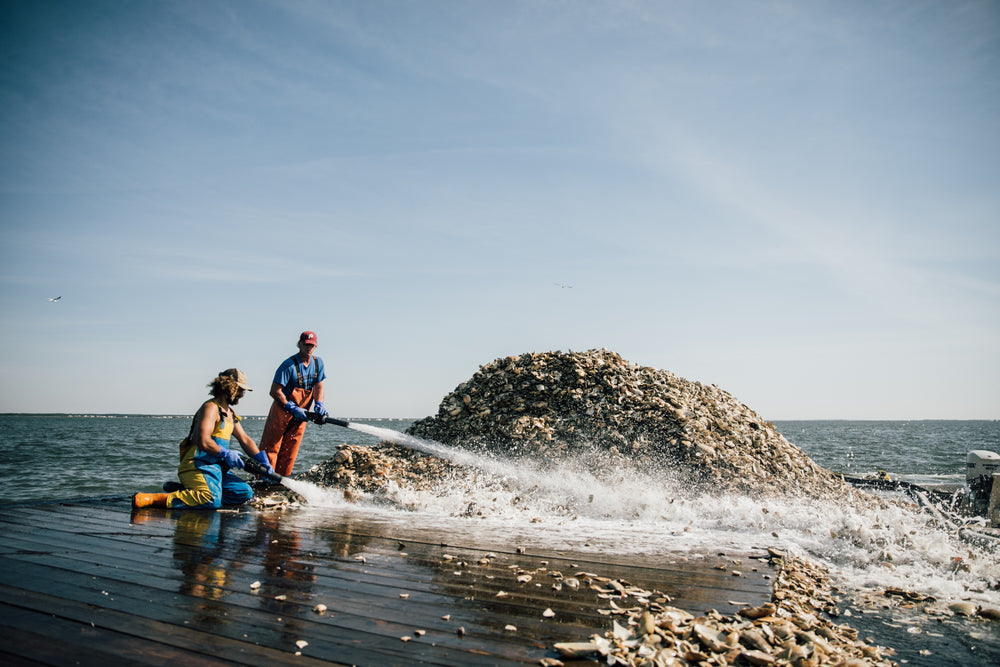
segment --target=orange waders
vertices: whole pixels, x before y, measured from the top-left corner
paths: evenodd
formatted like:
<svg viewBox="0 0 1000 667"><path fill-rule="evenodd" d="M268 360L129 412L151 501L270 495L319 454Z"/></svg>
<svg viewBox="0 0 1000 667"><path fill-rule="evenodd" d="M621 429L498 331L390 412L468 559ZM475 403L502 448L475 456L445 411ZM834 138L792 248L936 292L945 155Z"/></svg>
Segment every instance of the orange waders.
<svg viewBox="0 0 1000 667"><path fill-rule="evenodd" d="M266 452L275 472L283 477L291 475L307 422L298 420L273 400L260 441L260 449ZM286 397L305 410L311 406L313 389L306 390L296 386L288 396L286 388Z"/></svg>

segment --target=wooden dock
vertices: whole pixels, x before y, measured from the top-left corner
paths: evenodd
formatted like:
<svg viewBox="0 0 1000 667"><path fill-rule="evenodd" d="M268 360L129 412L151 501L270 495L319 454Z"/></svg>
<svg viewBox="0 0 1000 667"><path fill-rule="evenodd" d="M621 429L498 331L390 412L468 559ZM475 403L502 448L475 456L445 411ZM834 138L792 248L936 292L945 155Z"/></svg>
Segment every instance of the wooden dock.
<svg viewBox="0 0 1000 667"><path fill-rule="evenodd" d="M419 514L391 523L310 510L216 512L147 510L131 513L128 497L0 507L0 660L6 665L322 665L525 665L556 657L554 642L581 641L610 629L613 617L598 612L616 599L589 586L553 588L557 571L567 578L583 571L667 594L671 604L697 614L713 608L725 614L769 601L774 573L761 552L727 553L685 558L683 554L628 559L552 550L540 544L514 544L503 534L487 540L421 528Z"/></svg>

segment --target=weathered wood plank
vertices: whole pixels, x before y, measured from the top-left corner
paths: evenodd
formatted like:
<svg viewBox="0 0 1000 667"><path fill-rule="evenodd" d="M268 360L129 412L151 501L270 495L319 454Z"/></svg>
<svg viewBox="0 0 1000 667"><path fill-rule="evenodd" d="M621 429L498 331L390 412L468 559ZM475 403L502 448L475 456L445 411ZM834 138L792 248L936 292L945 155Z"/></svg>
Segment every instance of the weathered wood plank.
<svg viewBox="0 0 1000 667"><path fill-rule="evenodd" d="M170 632L169 627L185 629L185 623L203 624L206 631L225 639L259 644L288 652L295 651L295 641L306 639L310 646L302 651L308 655L316 655L316 650L354 664L362 664L378 656L378 664L406 664L416 659L432 664L479 664L483 661L475 655L466 655L474 636L471 632L466 642L454 635L454 627L438 634L428 629L428 641L436 640L439 646L429 653L423 643L404 644L399 638L413 633L414 623L401 623L380 617L330 615L326 617L295 613L294 604L276 604L273 610L246 607L233 603L233 596L218 600L212 598L183 601L184 596L91 576L86 571L77 575L68 570L54 570L30 563L2 563L5 569L22 581L31 581L29 593L61 598L79 605L84 609L112 610L126 618L147 618L161 623L161 635ZM506 661L530 661L530 654L517 658L517 646L504 645L498 654ZM85 623L89 617L77 619Z"/></svg>
<svg viewBox="0 0 1000 667"><path fill-rule="evenodd" d="M254 605L261 603L261 599L248 593L228 596L224 603L194 601L186 604L173 590L156 590L157 579L146 572L132 572L125 568L118 569L83 561L64 563L62 556L50 555L43 557L49 567L45 573L26 571L23 564L3 564L4 570L9 574L17 574L18 580L35 581L34 588L74 597L88 604L114 605L131 613L142 613L153 597L157 607L153 612L162 618L169 617L168 608L174 606L208 605L207 613L238 615L242 606L234 601L241 596ZM373 621L368 615L378 613L374 631L391 634L386 638L391 646L397 645L399 637L413 633L416 619L422 618L438 621L440 636L437 641L444 644L452 642L458 647L467 646L476 633L470 625L469 639L461 640L453 634L456 626L445 624L432 614L439 614L442 608L449 608L447 598L442 603L427 607L422 614L418 608L403 603L394 591L387 607L381 612L364 601L378 598L363 595L347 610L357 613L355 618L336 616L335 622L347 626L349 641L364 637L358 633L372 629ZM252 626L264 630L273 629L275 615L279 613L285 618L310 616L311 602L303 605L291 601L283 603L273 603L269 614L239 617ZM349 596L345 591L339 590L331 610L340 610L340 598ZM134 588L124 583L125 578L146 582ZM364 639L371 652L375 649L372 637ZM427 624L422 625L431 635L435 630ZM569 636L570 628L566 625L561 631ZM179 618L190 617L189 611L180 614ZM72 589L75 582L79 583L80 591ZM38 560L38 555L29 555L29 560ZM115 579L107 579L104 575L113 575ZM60 569L52 569L52 565L59 565Z"/></svg>
<svg viewBox="0 0 1000 667"><path fill-rule="evenodd" d="M411 598L410 606L417 604L427 592L482 599L494 612L509 616L518 616L520 606L527 606L527 614L534 613L540 605L553 608L565 622L573 620L592 625L601 621L594 614L594 595L586 590L576 594L566 591L555 597L547 590L551 583L539 577L546 590L537 593L533 587L515 583L514 578L517 571L506 568L480 568L450 572L457 565L436 563L439 572L405 566L406 571L430 572L421 577L410 576L400 579L398 574L402 566L400 556L394 554L382 568L377 560L364 566L368 569L343 572L338 568L354 567L355 563L319 562L308 565L286 561L277 583L264 578L265 590L278 586L286 593L297 591L304 596L313 590L335 587L339 598L347 602L356 591L357 604L365 610L371 601L388 600L389 607L399 608L398 594L405 591ZM45 555L45 548L57 545L61 553L72 542L80 554L61 554L67 558L78 558L83 562L64 566L71 571L83 567L93 567L93 575L106 575L108 568L139 569L144 585L150 585L152 575L161 576L170 581L165 587L179 586L185 576L181 569L207 555L195 553L174 553L174 568L163 562L163 548L145 542L137 547L138 555L113 549L107 552L103 550L104 541L100 537L76 535L70 540L42 534L22 535L22 539L35 539L47 544L25 543L21 545L28 553L24 557L53 559L55 554ZM246 592L254 576L268 576L265 572L241 566L239 573L247 575L242 582L233 581L230 589ZM491 599L502 589L509 595L502 600ZM584 619L571 619L574 613L584 613ZM430 604L441 604L441 600L433 596ZM8 533L5 538L8 543L16 538ZM207 557L215 559L219 555L213 551ZM720 572L716 577L730 576Z"/></svg>
<svg viewBox="0 0 1000 667"><path fill-rule="evenodd" d="M693 593L697 595L692 610L698 610L702 603L713 599L713 590L723 594L735 589L763 596L769 595L770 582L758 577L749 577L735 583L729 571L715 570L705 562L671 562L659 569L649 568L629 568L629 576L640 586L675 579L684 584L690 584L693 577L697 577L697 586L686 585L679 591L664 590L675 598ZM333 565L346 572L353 569L361 578L366 570L370 569L379 553L377 547L387 541L396 544L398 539L379 538L366 540L363 551L369 554L367 565L361 566L340 557L325 554L321 562L309 562L304 567L329 566ZM303 559L303 552L308 550L310 557L325 550L329 551L328 546L311 541L301 545L298 551L285 552L276 544L268 544L266 549L268 558L272 560L295 557L288 569L293 570ZM443 552L437 549L437 563L427 556L422 563L414 561L413 545L407 545L408 559L414 565L434 565L438 570L450 568L446 563L443 568L439 558ZM550 564L550 569L559 569L575 565L576 569L593 565L597 567L604 564L562 561ZM383 548L380 554L394 561L393 568L399 568L399 558L394 551L388 552ZM747 562L745 557L739 566L746 574L761 564L756 562ZM111 540L118 539L128 541L131 551L135 537L127 534L108 536ZM467 559L474 560L484 552L469 554ZM527 563L530 558L526 555L520 555L516 557ZM351 541L354 535L337 535ZM727 559L719 557L718 562L727 563ZM343 545L337 544L335 549L344 549ZM422 549L428 550L432 548L423 544ZM293 541L301 541L297 533ZM173 544L175 548L179 542L175 540ZM500 580L503 586L509 586ZM716 595L716 600L723 595Z"/></svg>
<svg viewBox="0 0 1000 667"><path fill-rule="evenodd" d="M309 588L334 587L341 593L353 591L366 598L397 596L402 592L408 592L415 601L422 594L430 596L435 604L441 602L438 598L468 595L470 588L476 587L492 596L501 588L510 590L510 600L522 598L531 603L532 599L552 597L520 593L512 569L498 569L496 577L506 579L507 585L485 587L477 585L478 577L490 577L489 569L453 582L447 579L434 581L435 573L418 576L399 577L400 557L383 567L370 564L367 570L340 572L337 563L327 563L322 571L306 569L302 564L290 568L287 560L279 578L270 585L280 585L282 590L303 592ZM154 558L148 561L140 555L123 559L119 553L101 550L102 540L88 536L74 542L77 552L67 552L65 541L43 535L15 537L8 534L0 540L9 545L18 545L24 553L11 556L22 560L43 561L52 566L59 562L68 571L85 571L93 575L108 576L108 569L124 569L119 577L130 578L129 570L136 567L142 575L133 575L146 586L153 586L156 576L168 581L163 587L175 586L184 581L185 575L178 567L197 562L198 554L182 554L183 560L174 562L175 568ZM252 579L246 576L246 586L226 585L231 590L246 592ZM59 553L47 551L58 541ZM592 607L593 595L588 595L587 608ZM269 582L264 580L264 589L269 588ZM457 574L466 575L467 570L460 570ZM407 570L420 571L407 565ZM398 599L391 604L398 606Z"/></svg>
<svg viewBox="0 0 1000 667"><path fill-rule="evenodd" d="M745 580L734 584L728 572L718 572L718 576L712 577L711 563L673 560L659 563L654 567L646 567L647 574L642 577L643 568L635 568L635 564L625 565L609 562L602 562L593 565L612 565L632 568L632 574L639 573L637 585L643 585L642 579L664 581L666 575L675 575L683 580L693 572L697 573L700 579L698 589L703 592L715 588L725 591L735 588L740 590L755 589L766 594L770 589L770 582L758 578ZM401 538L365 535L354 533L338 533L329 527L318 531L338 541L334 548L349 550L352 544L360 543L364 550L372 549L381 539L396 543ZM745 562L738 566L746 572L760 565L753 562L746 562L746 553L739 557ZM593 563L576 558L576 568L584 568ZM312 550L325 548L313 542L302 547ZM119 537L126 540L135 540L130 534L126 533ZM299 541L299 536L297 531L289 541ZM414 549L412 544L407 543L407 550L412 553ZM729 558L719 557L718 562L725 563ZM269 545L268 551L280 550ZM480 554L485 552L479 549Z"/></svg>
<svg viewBox="0 0 1000 667"><path fill-rule="evenodd" d="M206 667L218 665L235 665L240 663L202 655L189 651L173 649L157 643L154 637L138 638L102 628L89 627L48 614L17 608L5 601L0 603L0 626L4 626L4 651L9 657L15 651L21 660L42 664L62 666L68 663L98 667L106 665L159 665L182 664L194 667Z"/></svg>
<svg viewBox="0 0 1000 667"><path fill-rule="evenodd" d="M144 640L174 652L203 650L204 660L224 660L235 645L242 664L274 663L268 651L287 659L299 637L309 642L300 661L310 656L352 664L532 664L552 653L552 642L583 639L608 628L611 620L596 611L603 603L592 589L554 591L553 569L568 576L583 570L675 596L674 604L698 612L713 608L731 614L734 603L758 604L770 598L769 567L758 562L751 551L735 554L646 556L633 563L611 562L602 555L529 544L517 549L504 536L479 533L474 545L459 531L405 524L385 526L346 512L192 512L155 510L129 514L128 498L0 509L0 581L19 602L5 605L28 611L23 624L8 623L9 609L0 615L0 626L16 634L25 651L9 651L12 659L22 659L48 631L66 641L65 623L85 629L95 614L115 621L96 625L124 655ZM62 603L67 611L56 624L44 617L45 609L28 602L36 598ZM329 608L322 617L311 610L320 601ZM730 572L735 566L749 574L737 580ZM530 582L516 581L522 572L533 576ZM542 610L552 609L556 617L543 619ZM114 664L116 652L104 664Z"/></svg>
<svg viewBox="0 0 1000 667"><path fill-rule="evenodd" d="M35 659L46 664L65 665L67 655L88 664L208 665L274 665L289 664L317 667L330 664L291 652L250 645L243 641L228 640L217 635L188 627L176 628L132 614L126 614L105 608L99 609L60 597L0 586L0 624L13 633L6 637L5 651L15 650L25 659Z"/></svg>

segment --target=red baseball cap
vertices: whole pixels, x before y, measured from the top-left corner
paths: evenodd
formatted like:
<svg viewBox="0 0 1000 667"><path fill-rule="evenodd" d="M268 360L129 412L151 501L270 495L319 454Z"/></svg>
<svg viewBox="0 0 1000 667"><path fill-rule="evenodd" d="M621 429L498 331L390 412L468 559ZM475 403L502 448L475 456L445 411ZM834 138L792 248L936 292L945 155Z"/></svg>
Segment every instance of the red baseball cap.
<svg viewBox="0 0 1000 667"><path fill-rule="evenodd" d="M299 342L304 344L317 345L318 341L317 337L315 333L311 331L305 331L300 334Z"/></svg>

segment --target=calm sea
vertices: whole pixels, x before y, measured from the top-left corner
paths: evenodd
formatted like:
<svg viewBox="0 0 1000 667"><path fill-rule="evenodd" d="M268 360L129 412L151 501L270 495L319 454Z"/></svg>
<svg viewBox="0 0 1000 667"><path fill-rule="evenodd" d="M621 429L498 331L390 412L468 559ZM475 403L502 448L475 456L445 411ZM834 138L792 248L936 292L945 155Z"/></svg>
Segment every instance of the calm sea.
<svg viewBox="0 0 1000 667"><path fill-rule="evenodd" d="M175 448L190 426L190 416L110 415L38 415L0 414L0 452L4 464L0 469L0 504L125 494L156 487L175 476ZM967 451L982 449L1000 452L1000 420L943 421L830 421L775 421L780 432L821 466L855 476L881 470L908 480L962 480ZM308 426L295 471L301 472L331 456L340 443L373 444L377 438L356 431L332 426ZM403 432L415 420L411 419L352 419L350 420ZM246 417L243 423L248 433L258 440L264 424L264 417Z"/></svg>
<svg viewBox="0 0 1000 667"><path fill-rule="evenodd" d="M108 496L158 490L164 481L176 479L177 445L186 436L191 424L191 416L149 415L42 415L0 414L0 453L5 464L0 471L0 504ZM333 455L340 443L373 444L376 439L354 431L330 425L311 425L307 428L295 469L296 474ZM244 417L243 424L249 435L258 441L265 421L263 417ZM406 429L414 420L375 420L360 420L395 430Z"/></svg>
<svg viewBox="0 0 1000 667"><path fill-rule="evenodd" d="M656 477L648 470L594 470L576 461L561 462L559 475L521 463L482 460L480 467L506 486L478 481L425 493L402 492L350 506L350 511L365 511L397 521L405 509L407 522L463 522L462 529L473 535L476 530L539 531L538 539L577 542L577 547L623 554L642 554L752 546L776 546L826 565L849 610L853 601L893 586L933 596L943 603L961 600L1000 609L1000 555L994 546L972 544L928 520L927 516L896 504L871 512L848 500L820 502L733 497L724 502L702 503L685 497L684 480ZM176 475L176 445L188 431L191 416L105 415L30 415L0 414L0 506L53 500L127 495L139 491L154 491ZM780 432L821 466L856 477L882 470L906 480L962 482L969 450L982 449L1000 453L1000 421L775 421ZM839 619L899 651L895 659L906 665L1000 665L1000 624L854 607L854 617ZM377 438L341 427L309 425L295 470L301 472L333 455L340 443L373 444ZM342 512L346 509L342 495L320 490L303 511ZM404 432L413 419L351 419L372 426ZM258 440L265 419L248 416L243 425ZM462 516L470 505L480 509L475 521Z"/></svg>

